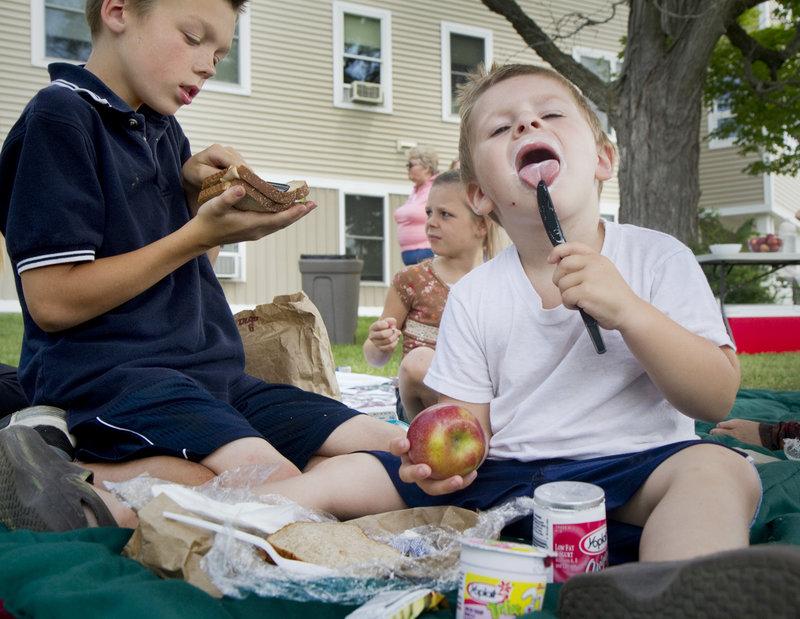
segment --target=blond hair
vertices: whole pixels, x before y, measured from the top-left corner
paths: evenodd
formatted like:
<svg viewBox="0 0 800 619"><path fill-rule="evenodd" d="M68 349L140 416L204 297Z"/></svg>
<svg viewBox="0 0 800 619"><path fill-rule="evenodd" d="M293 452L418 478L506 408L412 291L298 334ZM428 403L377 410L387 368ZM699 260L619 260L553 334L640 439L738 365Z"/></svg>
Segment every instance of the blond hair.
<svg viewBox="0 0 800 619"><path fill-rule="evenodd" d="M411 148L408 152L407 160L415 159L418 160L421 165L429 170L430 174L434 175L438 173L438 155L436 151L433 147L425 145L421 145Z"/></svg>
<svg viewBox="0 0 800 619"><path fill-rule="evenodd" d="M571 95L588 122L596 143L601 148L609 147L613 149L614 145L605 131L599 119L586 98L571 81L553 69L541 66L522 64L495 65L487 72L483 66L461 88L459 98L461 124L459 142L459 157L462 181L466 184L474 182L477 178L472 158L471 147L474 120L473 114L477 101L488 90L499 83L515 77L530 75L549 78L561 84Z"/></svg>
<svg viewBox="0 0 800 619"><path fill-rule="evenodd" d="M102 23L101 12L101 8L104 0L86 0L84 12L85 18L89 26L93 40L100 31ZM159 0L127 0L128 5L135 14L141 17L148 15ZM241 12L248 0L228 0L233 9L238 12Z"/></svg>
<svg viewBox="0 0 800 619"><path fill-rule="evenodd" d="M483 221L486 227L487 232L483 240L483 248L484 260L488 260L496 256L500 249L500 238L499 231L494 221L488 216L478 214L474 212L465 196L467 195L462 195L462 202L467 210L476 222ZM442 173L435 177L432 184L432 188L447 185L459 185L463 194L463 184L461 178L461 174L459 169L452 169Z"/></svg>

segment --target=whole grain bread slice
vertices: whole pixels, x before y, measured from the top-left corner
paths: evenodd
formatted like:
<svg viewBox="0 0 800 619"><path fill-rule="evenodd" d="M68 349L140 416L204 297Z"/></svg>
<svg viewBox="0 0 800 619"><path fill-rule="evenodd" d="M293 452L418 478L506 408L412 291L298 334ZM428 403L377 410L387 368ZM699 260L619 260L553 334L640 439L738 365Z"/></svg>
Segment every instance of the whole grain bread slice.
<svg viewBox="0 0 800 619"><path fill-rule="evenodd" d="M237 185L244 186L247 195L235 206L243 210L251 210L271 212L278 212L288 208L296 201L307 197L309 190L306 182L294 180L288 183L288 189L284 190L262 179L247 166L241 165L228 167L204 179L197 203L202 204L219 195L232 186Z"/></svg>
<svg viewBox="0 0 800 619"><path fill-rule="evenodd" d="M296 522L284 526L266 539L282 557L332 567L339 567L374 561L393 563L400 560L404 557L399 551L387 545L369 538L358 526L339 522Z"/></svg>

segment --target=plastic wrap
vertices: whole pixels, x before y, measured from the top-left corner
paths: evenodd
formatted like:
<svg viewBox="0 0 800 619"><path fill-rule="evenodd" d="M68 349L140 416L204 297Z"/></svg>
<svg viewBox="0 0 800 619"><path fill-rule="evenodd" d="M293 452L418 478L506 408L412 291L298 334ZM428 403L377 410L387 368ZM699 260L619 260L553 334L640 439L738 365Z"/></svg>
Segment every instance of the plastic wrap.
<svg viewBox="0 0 800 619"><path fill-rule="evenodd" d="M497 539L506 525L533 512L533 498L522 497L476 515L474 526L461 531L448 526L426 525L409 528L398 533L370 536L397 549L404 555L390 564L372 561L336 569L333 576L309 577L280 568L266 561L264 551L251 544L234 538L234 530L242 530L265 537L288 521L335 521L329 514L304 508L278 495L255 495L247 489L264 481L270 473L260 466L226 476L221 476L203 486L187 488L144 477L108 486L118 497L138 512L156 494L164 492L200 518L223 525L222 531L216 533L211 548L200 560L199 564L222 594L234 597L243 597L250 593L299 601L317 601L340 604L362 604L380 593L422 587L444 592L458 588L459 574L460 540L466 538ZM190 494L189 504L183 500Z"/></svg>
<svg viewBox="0 0 800 619"><path fill-rule="evenodd" d="M267 597L277 597L299 601L318 601L340 604L362 604L379 593L421 587L442 591L457 589L459 583L460 553L460 540L466 538L497 539L506 524L532 513L533 499L519 498L494 509L479 513L477 525L463 532L447 527L427 525L410 529L390 537L376 539L392 546L404 553L404 558L392 564L374 562L357 564L337 569L335 576L320 578L304 578L289 574L277 567L265 562L254 548L227 535L217 535L214 545L201 563L215 584L226 596L241 597L250 592Z"/></svg>

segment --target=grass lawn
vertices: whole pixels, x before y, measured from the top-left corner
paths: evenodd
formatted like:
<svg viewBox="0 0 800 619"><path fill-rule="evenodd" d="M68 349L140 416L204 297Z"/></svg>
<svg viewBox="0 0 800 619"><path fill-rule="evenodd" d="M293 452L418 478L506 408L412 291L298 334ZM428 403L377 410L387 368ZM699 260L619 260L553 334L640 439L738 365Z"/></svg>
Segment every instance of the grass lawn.
<svg viewBox="0 0 800 619"><path fill-rule="evenodd" d="M741 387L780 390L800 390L800 353L766 353L751 355L745 354L739 355L742 371ZM373 368L364 361L362 353L362 345L367 336L369 326L375 319L371 317L359 317L355 345L333 345L334 360L337 366L349 366L353 372L385 376L396 376L400 357L400 346L395 352L390 362L382 368ZM22 322L20 314L0 314L0 362L12 365L18 364L22 335Z"/></svg>

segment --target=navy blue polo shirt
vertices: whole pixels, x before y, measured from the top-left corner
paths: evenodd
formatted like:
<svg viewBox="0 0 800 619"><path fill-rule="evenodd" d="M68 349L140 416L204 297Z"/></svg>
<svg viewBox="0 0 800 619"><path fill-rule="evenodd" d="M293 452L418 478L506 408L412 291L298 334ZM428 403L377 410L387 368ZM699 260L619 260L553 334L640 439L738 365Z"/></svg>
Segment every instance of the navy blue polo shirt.
<svg viewBox="0 0 800 619"><path fill-rule="evenodd" d="M7 136L0 157L0 223L15 270L17 289L21 300L25 329L19 376L32 404L48 404L70 409L70 425L92 417L105 405L125 392L158 379L186 375L217 398L227 401L230 388L244 374L244 352L225 296L205 255L186 263L145 292L105 314L69 330L54 334L44 333L31 319L20 287L19 272L52 264L89 261L136 250L177 230L190 219L181 181L181 166L191 155L189 143L175 118L158 114L144 106L136 112L83 67L60 63L50 65L52 83L33 98Z"/></svg>

